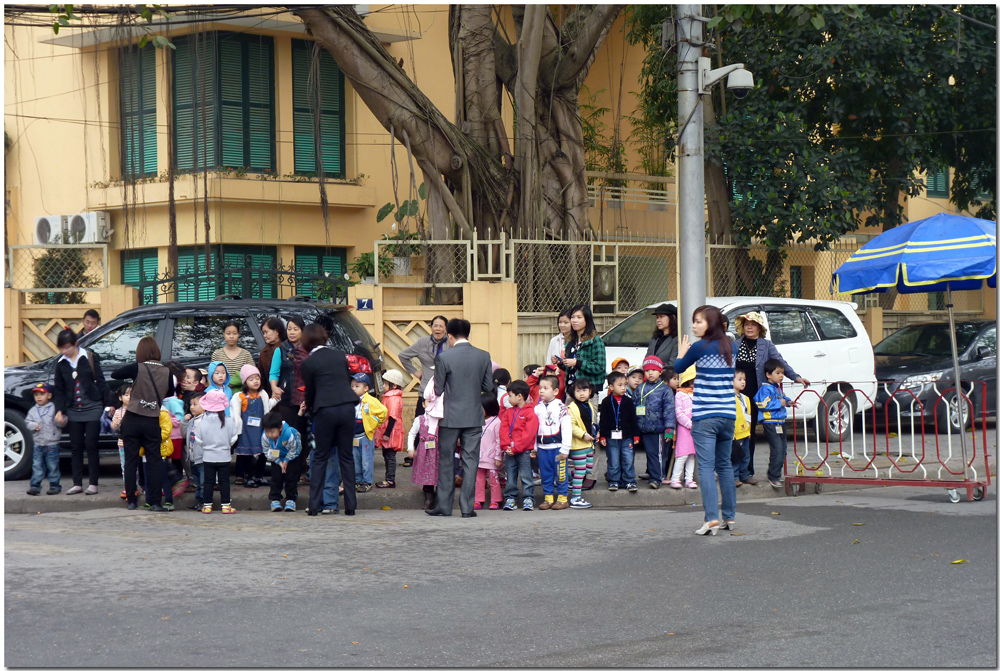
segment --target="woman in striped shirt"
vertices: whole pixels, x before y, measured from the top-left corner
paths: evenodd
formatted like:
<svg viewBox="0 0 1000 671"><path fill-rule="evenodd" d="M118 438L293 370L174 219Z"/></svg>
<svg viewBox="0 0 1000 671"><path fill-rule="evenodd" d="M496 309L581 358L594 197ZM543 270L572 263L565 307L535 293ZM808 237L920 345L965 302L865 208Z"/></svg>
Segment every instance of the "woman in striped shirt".
<svg viewBox="0 0 1000 671"><path fill-rule="evenodd" d="M731 454L736 415L733 394L734 363L732 345L723 327L724 317L718 308L706 305L695 309L693 316L692 332L701 339L692 345L688 336L684 336L678 347L678 357L673 366L678 375L691 366L697 367L692 414L692 435L695 445L703 505L705 512L705 523L695 533L699 535L716 534L719 529L734 529L736 494L731 461ZM717 487L721 487L722 501L722 523L720 519Z"/></svg>

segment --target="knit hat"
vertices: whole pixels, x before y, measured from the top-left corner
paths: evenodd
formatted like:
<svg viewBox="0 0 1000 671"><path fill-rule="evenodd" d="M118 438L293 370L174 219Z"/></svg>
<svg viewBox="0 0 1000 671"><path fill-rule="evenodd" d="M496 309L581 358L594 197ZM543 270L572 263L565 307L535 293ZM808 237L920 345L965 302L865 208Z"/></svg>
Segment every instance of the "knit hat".
<svg viewBox="0 0 1000 671"><path fill-rule="evenodd" d="M405 383L402 373L395 369L391 369L384 372L382 376L382 379L395 385L401 388L403 387Z"/></svg>
<svg viewBox="0 0 1000 671"><path fill-rule="evenodd" d="M613 361L611 366L611 370L615 370L619 364L624 363L628 366L629 365L628 360L622 357L618 357Z"/></svg>
<svg viewBox="0 0 1000 671"><path fill-rule="evenodd" d="M240 369L240 380L245 383L251 376L256 375L260 376L260 371L256 366L249 364L244 364ZM263 378L261 382L263 386Z"/></svg>
<svg viewBox="0 0 1000 671"><path fill-rule="evenodd" d="M752 311L748 313L737 317L735 321L736 330L739 336L743 338L744 332L744 326L746 321L754 322L760 326L760 337L767 337L767 328L764 323L764 317L758 312Z"/></svg>
<svg viewBox="0 0 1000 671"><path fill-rule="evenodd" d="M653 370L661 371L662 373L663 367L662 360L658 357L654 355L650 355L644 358L642 367L644 371Z"/></svg>
<svg viewBox="0 0 1000 671"><path fill-rule="evenodd" d="M212 389L204 394L200 399L200 403L203 409L207 412L215 412L224 411L229 405L229 401L224 392L220 389Z"/></svg>
<svg viewBox="0 0 1000 671"><path fill-rule="evenodd" d="M694 380L696 377L696 366L691 366L683 372L679 374L679 385L683 385L687 382Z"/></svg>
<svg viewBox="0 0 1000 671"><path fill-rule="evenodd" d="M362 373L357 373L352 375L352 379L356 381L360 382L366 385L370 388L372 386L370 377L366 374Z"/></svg>

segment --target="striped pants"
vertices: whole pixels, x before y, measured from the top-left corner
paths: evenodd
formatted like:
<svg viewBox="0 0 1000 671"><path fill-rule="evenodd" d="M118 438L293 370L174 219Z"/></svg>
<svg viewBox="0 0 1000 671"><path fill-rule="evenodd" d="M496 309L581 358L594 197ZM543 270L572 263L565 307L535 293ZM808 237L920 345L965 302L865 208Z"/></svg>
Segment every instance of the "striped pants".
<svg viewBox="0 0 1000 671"><path fill-rule="evenodd" d="M571 450L568 459L570 464L571 474L571 494L574 498L582 496L582 487L585 476L592 471L593 466L594 451L592 447L579 450Z"/></svg>

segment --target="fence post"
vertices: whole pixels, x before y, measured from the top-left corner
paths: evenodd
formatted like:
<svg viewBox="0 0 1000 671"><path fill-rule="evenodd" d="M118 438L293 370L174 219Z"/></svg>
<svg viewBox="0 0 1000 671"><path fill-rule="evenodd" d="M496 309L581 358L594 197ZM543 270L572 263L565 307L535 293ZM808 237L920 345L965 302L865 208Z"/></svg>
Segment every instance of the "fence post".
<svg viewBox="0 0 1000 671"><path fill-rule="evenodd" d="M511 371L517 370L517 331L518 327L517 302L517 285L512 282L472 282L463 284L463 318L471 322L472 330L470 341L476 346L489 352L493 360Z"/></svg>
<svg viewBox="0 0 1000 671"><path fill-rule="evenodd" d="M22 292L15 289L5 288L4 293L5 310L4 333L4 343L5 365L10 365L22 362L23 336L23 330L21 320L21 308L24 303L24 297Z"/></svg>
<svg viewBox="0 0 1000 671"><path fill-rule="evenodd" d="M101 321L105 322L123 312L134 308L140 305L139 293L137 289L128 285L111 285L100 289Z"/></svg>
<svg viewBox="0 0 1000 671"><path fill-rule="evenodd" d="M884 335L883 328L883 308L875 306L868 306L863 316L863 323L872 343L876 344L882 340Z"/></svg>

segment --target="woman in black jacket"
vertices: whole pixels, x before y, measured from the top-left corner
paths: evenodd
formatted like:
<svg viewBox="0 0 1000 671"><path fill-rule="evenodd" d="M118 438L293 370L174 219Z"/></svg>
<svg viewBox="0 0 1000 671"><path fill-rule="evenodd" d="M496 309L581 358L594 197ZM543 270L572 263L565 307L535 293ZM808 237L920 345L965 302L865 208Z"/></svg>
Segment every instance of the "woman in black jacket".
<svg viewBox="0 0 1000 671"><path fill-rule="evenodd" d="M162 491L162 461L160 451L161 438L159 422L160 407L164 399L175 394L174 375L159 361L161 354L154 337L143 337L136 347L136 363L125 365L112 372L113 379L133 379L133 386L129 404L120 428L124 446L125 468L125 486L128 510L133 510L137 508L135 479L140 449L145 449L148 486L145 493L146 503L153 512L167 512L160 504ZM206 482L207 492L215 485Z"/></svg>
<svg viewBox="0 0 1000 671"><path fill-rule="evenodd" d="M110 392L97 355L77 345L77 334L67 328L58 334L57 345L62 355L56 363L53 400L56 411L56 422L61 425L67 420L71 446L73 486L65 494L72 495L82 492L83 454L86 449L89 473L89 485L85 493L91 495L98 493L99 462L98 441L100 429L100 420L110 396Z"/></svg>
<svg viewBox="0 0 1000 671"><path fill-rule="evenodd" d="M300 368L305 387L303 406L311 415L314 421L313 433L315 440L312 468L310 475L310 495L308 516L318 515L322 506L328 458L333 450L337 451L344 494L344 511L346 515L354 515L356 507L355 472L353 441L355 421L355 407L360 400L350 387L351 378L345 353L328 347L328 333L319 324L309 324L304 331L301 343L309 355Z"/></svg>

